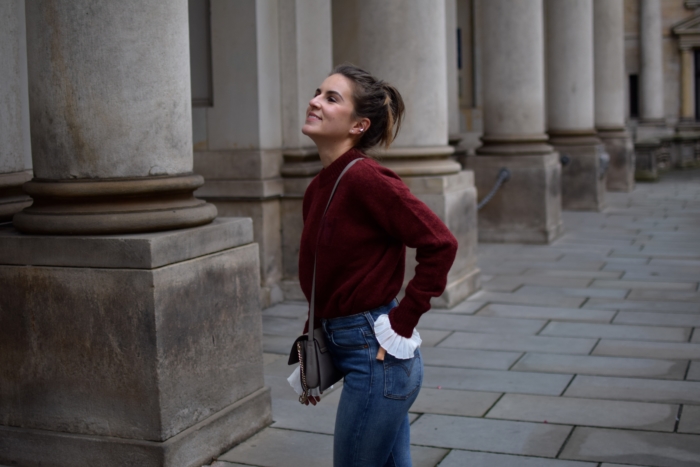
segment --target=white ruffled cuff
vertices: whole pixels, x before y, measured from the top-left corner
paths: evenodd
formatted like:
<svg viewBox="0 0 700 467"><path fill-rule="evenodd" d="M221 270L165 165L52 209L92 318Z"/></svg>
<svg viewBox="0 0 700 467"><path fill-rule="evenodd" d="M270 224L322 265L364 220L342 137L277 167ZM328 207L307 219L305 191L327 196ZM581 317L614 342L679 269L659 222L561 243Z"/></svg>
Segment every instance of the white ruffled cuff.
<svg viewBox="0 0 700 467"><path fill-rule="evenodd" d="M300 370L300 366L298 364L297 366L291 375L286 379L294 391L300 396L303 394L303 390L301 382ZM314 388L309 391L309 395L313 396L320 397L321 395L319 388ZM333 388L332 385L329 389Z"/></svg>
<svg viewBox="0 0 700 467"><path fill-rule="evenodd" d="M396 333L391 326L388 314L381 314L374 324L374 330L378 343L391 355L400 359L406 359L413 358L416 348L420 347L422 341L417 330L414 329L411 338L406 338Z"/></svg>

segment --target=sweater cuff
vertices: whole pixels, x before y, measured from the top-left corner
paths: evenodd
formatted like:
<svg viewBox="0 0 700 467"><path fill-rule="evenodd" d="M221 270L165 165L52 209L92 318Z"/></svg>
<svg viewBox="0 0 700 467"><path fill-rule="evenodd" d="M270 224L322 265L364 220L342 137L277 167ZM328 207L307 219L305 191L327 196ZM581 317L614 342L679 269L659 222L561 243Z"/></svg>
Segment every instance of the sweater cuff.
<svg viewBox="0 0 700 467"><path fill-rule="evenodd" d="M415 357L415 350L421 345L422 341L417 330L414 329L411 338L406 338L397 334L392 328L387 314L383 314L378 317L374 324L374 330L377 340L381 347L385 349L387 353L399 359L409 359Z"/></svg>
<svg viewBox="0 0 700 467"><path fill-rule="evenodd" d="M393 309L389 312L389 320L391 324L391 328L399 335L405 338L411 338L414 329L417 325L420 317L420 315L416 316L405 309L399 313L401 308L401 304Z"/></svg>

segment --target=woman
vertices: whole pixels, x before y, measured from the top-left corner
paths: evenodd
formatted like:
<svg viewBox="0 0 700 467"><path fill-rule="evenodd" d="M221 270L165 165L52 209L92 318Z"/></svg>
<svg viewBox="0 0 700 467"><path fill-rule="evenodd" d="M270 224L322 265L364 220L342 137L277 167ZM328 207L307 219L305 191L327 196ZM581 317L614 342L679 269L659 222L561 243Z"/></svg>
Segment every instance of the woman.
<svg viewBox="0 0 700 467"><path fill-rule="evenodd" d="M457 242L445 225L428 207L414 196L396 174L365 155L364 151L380 144L387 148L398 132L404 111L402 98L396 89L354 66L342 65L326 78L309 103L302 132L311 138L317 146L323 168L307 188L303 203L304 226L300 245L299 274L302 291L310 300L315 253L317 266L314 329L323 325L335 366L344 374L344 383L337 413L334 444L334 467L411 466L408 411L417 396L422 382L423 366L419 348L420 338L415 328L421 315L430 309L430 299L444 292L447 274L456 254ZM395 298L403 285L406 247L416 248L418 265L400 304ZM325 215L324 210L338 176L349 163L360 158L343 176ZM314 405L321 399L310 396L309 401Z"/></svg>

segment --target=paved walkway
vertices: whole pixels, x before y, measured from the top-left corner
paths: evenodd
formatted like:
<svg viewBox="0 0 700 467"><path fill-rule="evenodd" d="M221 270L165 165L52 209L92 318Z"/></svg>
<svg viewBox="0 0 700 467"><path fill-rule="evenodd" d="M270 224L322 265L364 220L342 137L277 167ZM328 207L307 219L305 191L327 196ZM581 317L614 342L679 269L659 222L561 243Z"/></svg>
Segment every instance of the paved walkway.
<svg viewBox="0 0 700 467"><path fill-rule="evenodd" d="M412 409L412 438L415 467L535 467L700 466L700 185L700 170L666 174L660 183L639 185L633 194L609 194L609 208L603 213L564 212L566 234L550 246L482 244L479 248L479 262L483 275L483 289L453 309L436 309L422 317L419 328L424 341L425 378L423 389ZM306 308L299 303L287 303L264 310L265 376L273 396L273 425L219 458L216 467L251 466L331 467L333 425L340 390L332 392L316 407L301 407L285 380L289 372L284 355L303 325Z"/></svg>

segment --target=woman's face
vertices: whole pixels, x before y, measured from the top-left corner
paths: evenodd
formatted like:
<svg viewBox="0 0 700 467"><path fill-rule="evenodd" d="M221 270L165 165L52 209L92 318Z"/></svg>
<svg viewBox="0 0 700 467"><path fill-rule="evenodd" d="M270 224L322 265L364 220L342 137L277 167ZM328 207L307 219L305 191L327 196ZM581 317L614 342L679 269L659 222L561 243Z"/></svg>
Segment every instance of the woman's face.
<svg viewBox="0 0 700 467"><path fill-rule="evenodd" d="M362 122L353 117L354 111L354 105L352 99L352 82L341 74L333 74L325 79L321 85L316 91L314 96L310 101L306 113L306 119L302 129L302 133L314 139L343 141L348 138L358 137L364 129Z"/></svg>

